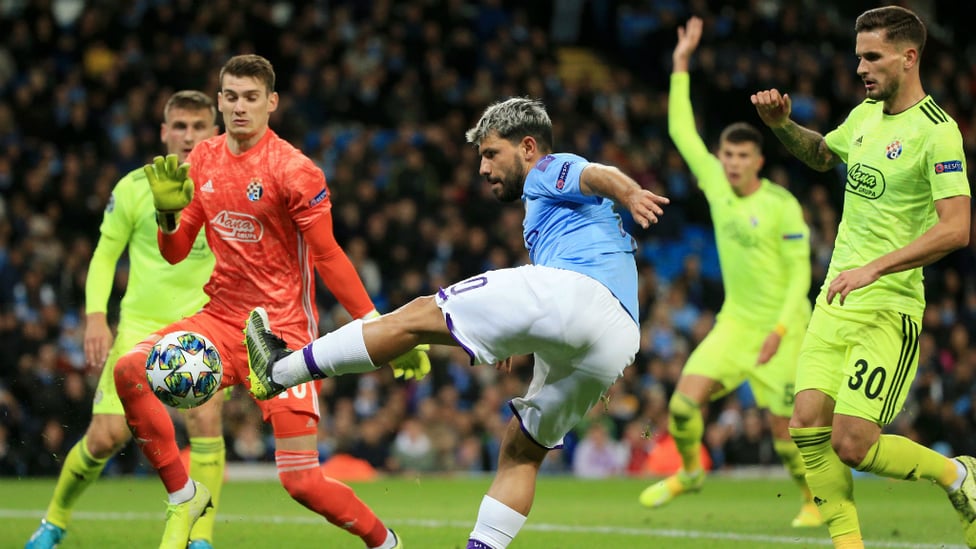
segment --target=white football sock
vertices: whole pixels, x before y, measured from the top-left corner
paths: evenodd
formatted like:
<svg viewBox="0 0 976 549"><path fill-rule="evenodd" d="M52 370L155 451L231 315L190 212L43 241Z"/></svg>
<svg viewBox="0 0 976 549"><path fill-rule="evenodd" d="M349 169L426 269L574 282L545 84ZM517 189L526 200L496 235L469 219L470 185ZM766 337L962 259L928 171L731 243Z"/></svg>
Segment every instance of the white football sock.
<svg viewBox="0 0 976 549"><path fill-rule="evenodd" d="M519 513L492 497L485 495L482 500L475 527L468 538L479 541L495 549L505 549L520 530L528 518Z"/></svg>
<svg viewBox="0 0 976 549"><path fill-rule="evenodd" d="M319 338L297 351L276 362L272 369L272 380L286 387L298 385L307 381L353 373L371 372L376 369L366 349L362 333L362 320L355 320Z"/></svg>
<svg viewBox="0 0 976 549"><path fill-rule="evenodd" d="M188 501L194 497L196 489L195 490L195 485L192 479L188 479L188 480L184 487L174 492L168 494L168 502L171 504L179 504Z"/></svg>

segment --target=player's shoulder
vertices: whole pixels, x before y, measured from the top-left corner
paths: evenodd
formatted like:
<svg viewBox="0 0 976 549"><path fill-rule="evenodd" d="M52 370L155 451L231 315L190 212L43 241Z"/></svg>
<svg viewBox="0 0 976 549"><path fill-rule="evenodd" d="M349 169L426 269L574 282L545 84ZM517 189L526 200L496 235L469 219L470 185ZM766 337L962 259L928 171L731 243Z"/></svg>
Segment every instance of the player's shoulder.
<svg viewBox="0 0 976 549"><path fill-rule="evenodd" d="M226 139L226 134L219 134L219 135L211 137L194 145L193 149L188 157L188 161L198 161L203 158L213 157L219 153L225 145Z"/></svg>
<svg viewBox="0 0 976 549"><path fill-rule="evenodd" d="M266 153L285 170L306 171L310 170L321 172L320 168L303 152L288 141L282 138L269 129L270 138L266 144Z"/></svg>
<svg viewBox="0 0 976 549"><path fill-rule="evenodd" d="M870 117L879 117L883 115L883 102L872 99L865 99L852 108L847 117L848 122Z"/></svg>
<svg viewBox="0 0 976 549"><path fill-rule="evenodd" d="M556 174L562 172L567 172L572 165L581 163L584 164L589 163L586 159L578 155L571 153L551 153L541 158L531 170L540 174Z"/></svg>
<svg viewBox="0 0 976 549"><path fill-rule="evenodd" d="M776 201L782 203L798 203L799 202L793 193L785 187L763 177L763 187L768 194Z"/></svg>
<svg viewBox="0 0 976 549"><path fill-rule="evenodd" d="M124 192L129 192L134 189L139 190L143 188L148 189L148 184L144 169L142 165L122 176L117 182L113 191L113 193Z"/></svg>
<svg viewBox="0 0 976 549"><path fill-rule="evenodd" d="M952 129L957 127L956 121L944 110L938 104L931 96L926 96L923 100L916 105L912 110L915 118L923 127L928 127L935 126L941 129Z"/></svg>

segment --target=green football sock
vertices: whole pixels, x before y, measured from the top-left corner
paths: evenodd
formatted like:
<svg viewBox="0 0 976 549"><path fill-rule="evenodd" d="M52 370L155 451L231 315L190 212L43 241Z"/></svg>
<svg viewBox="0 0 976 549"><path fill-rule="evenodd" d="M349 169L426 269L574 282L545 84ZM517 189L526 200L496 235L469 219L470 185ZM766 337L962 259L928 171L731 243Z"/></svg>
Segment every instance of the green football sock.
<svg viewBox="0 0 976 549"><path fill-rule="evenodd" d="M204 484L210 491L213 509L198 519L192 528L190 539L195 540L201 539L212 542L215 519L223 483L226 454L223 437L200 437L190 439L190 477Z"/></svg>
<svg viewBox="0 0 976 549"><path fill-rule="evenodd" d="M66 529L70 521L73 508L80 495L99 477L109 458L100 460L92 456L87 448L87 436L83 436L72 448L67 455L63 465L51 500L46 513L46 520L59 527Z"/></svg>
<svg viewBox="0 0 976 549"><path fill-rule="evenodd" d="M795 443L791 440L774 439L773 443L775 451L793 479L795 483L799 486L804 502L813 502L813 497L806 480L806 468L804 464L803 459Z"/></svg>
<svg viewBox="0 0 976 549"><path fill-rule="evenodd" d="M676 391L669 402L669 431L675 442L678 451L682 459L684 470L688 472L694 472L702 469L701 460L701 442L704 431L704 424L700 407L689 397Z"/></svg>
<svg viewBox="0 0 976 549"><path fill-rule="evenodd" d="M934 481L944 488L950 486L957 478L957 469L952 460L903 436L891 435L881 435L878 440L869 450L864 460L858 465L857 470L867 472L894 479L915 481L922 478Z"/></svg>
<svg viewBox="0 0 976 549"><path fill-rule="evenodd" d="M834 540L860 539L860 529L853 497L853 480L850 468L842 462L831 446L832 427L810 427L808 428L790 428L789 430L806 467L806 480L831 536Z"/></svg>

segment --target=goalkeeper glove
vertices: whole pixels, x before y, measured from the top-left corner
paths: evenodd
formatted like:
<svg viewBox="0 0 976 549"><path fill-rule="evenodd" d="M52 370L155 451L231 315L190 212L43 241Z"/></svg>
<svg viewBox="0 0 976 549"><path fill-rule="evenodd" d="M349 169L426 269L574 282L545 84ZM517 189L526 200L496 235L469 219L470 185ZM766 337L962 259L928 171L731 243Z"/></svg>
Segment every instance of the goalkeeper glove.
<svg viewBox="0 0 976 549"><path fill-rule="evenodd" d="M431 365L429 357L427 353L430 347L428 344L420 344L402 355L390 361L395 378L422 380L431 370ZM361 318L367 320L381 316L375 309Z"/></svg>
<svg viewBox="0 0 976 549"><path fill-rule="evenodd" d="M390 362L395 378L402 378L407 380L414 379L418 381L422 380L431 370L431 365L429 357L427 353L430 347L428 344L422 344L415 347L406 353L394 359Z"/></svg>
<svg viewBox="0 0 976 549"><path fill-rule="evenodd" d="M144 165L144 172L147 178L153 197L157 223L162 231L169 234L175 232L178 226L181 211L189 204L193 197L194 191L193 181L188 177L189 163L179 164L177 155L169 154L164 159L161 155L155 157L152 164Z"/></svg>

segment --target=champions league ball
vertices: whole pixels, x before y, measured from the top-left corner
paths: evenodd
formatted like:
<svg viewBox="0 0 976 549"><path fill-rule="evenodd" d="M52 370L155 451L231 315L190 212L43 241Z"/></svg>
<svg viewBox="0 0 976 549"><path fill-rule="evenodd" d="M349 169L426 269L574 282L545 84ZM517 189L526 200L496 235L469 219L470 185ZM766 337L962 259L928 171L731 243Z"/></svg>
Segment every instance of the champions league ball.
<svg viewBox="0 0 976 549"><path fill-rule="evenodd" d="M154 394L166 405L177 408L190 408L198 406L210 399L219 389L222 377L222 363L219 354L211 341L202 335L194 332L178 331L165 334L152 348L146 361L146 375Z"/></svg>

